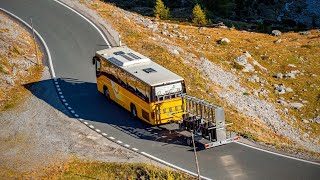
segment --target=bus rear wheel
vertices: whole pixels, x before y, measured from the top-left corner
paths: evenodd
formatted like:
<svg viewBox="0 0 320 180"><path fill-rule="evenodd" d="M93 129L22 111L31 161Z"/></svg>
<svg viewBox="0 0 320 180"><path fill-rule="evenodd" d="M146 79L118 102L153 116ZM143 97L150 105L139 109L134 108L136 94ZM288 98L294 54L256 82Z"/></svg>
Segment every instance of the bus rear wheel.
<svg viewBox="0 0 320 180"><path fill-rule="evenodd" d="M137 118L137 111L135 105L131 104L131 114L133 118Z"/></svg>
<svg viewBox="0 0 320 180"><path fill-rule="evenodd" d="M109 100L110 99L110 95L109 91L107 87L105 87L104 90L104 96Z"/></svg>

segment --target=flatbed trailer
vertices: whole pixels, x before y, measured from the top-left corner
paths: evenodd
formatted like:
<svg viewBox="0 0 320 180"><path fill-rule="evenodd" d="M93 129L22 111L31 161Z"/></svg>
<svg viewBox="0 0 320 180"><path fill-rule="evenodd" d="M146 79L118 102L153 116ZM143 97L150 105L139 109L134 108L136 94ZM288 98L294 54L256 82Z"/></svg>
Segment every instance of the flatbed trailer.
<svg viewBox="0 0 320 180"><path fill-rule="evenodd" d="M183 116L182 120L177 122L180 127L174 131L179 134L185 137L187 145L191 146L193 145L192 136L194 136L194 142L198 149L207 149L226 144L240 140L239 137L230 131L227 134L226 126L233 124L231 123L226 124L225 121L224 109L221 106L213 104L189 95L183 94L181 96L183 104L182 107L183 112Z"/></svg>

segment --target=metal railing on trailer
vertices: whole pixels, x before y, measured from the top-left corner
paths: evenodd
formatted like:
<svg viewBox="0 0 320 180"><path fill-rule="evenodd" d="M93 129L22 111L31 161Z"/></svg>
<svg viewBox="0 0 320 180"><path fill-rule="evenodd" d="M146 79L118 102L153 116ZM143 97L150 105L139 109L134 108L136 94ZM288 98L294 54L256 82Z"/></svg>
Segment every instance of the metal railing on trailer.
<svg viewBox="0 0 320 180"><path fill-rule="evenodd" d="M179 123L179 130L183 135L187 136L187 144L192 146L191 136L192 132L194 135L194 139L197 144L198 148L206 149L225 144L236 141L240 138L237 136L232 136L231 132L228 138L227 133L226 126L233 124L231 123L225 124L225 116L223 107L214 104L186 94L181 94L182 101L183 119Z"/></svg>

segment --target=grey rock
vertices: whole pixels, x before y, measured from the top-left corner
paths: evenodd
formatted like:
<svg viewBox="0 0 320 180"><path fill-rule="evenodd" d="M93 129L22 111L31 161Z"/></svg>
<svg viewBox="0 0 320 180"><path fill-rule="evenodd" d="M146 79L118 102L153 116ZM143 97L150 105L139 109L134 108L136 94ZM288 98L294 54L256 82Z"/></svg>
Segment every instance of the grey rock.
<svg viewBox="0 0 320 180"><path fill-rule="evenodd" d="M280 36L282 34L281 31L277 30L272 30L272 35L275 36Z"/></svg>
<svg viewBox="0 0 320 180"><path fill-rule="evenodd" d="M293 92L293 89L289 87L288 87L284 89L286 90L284 91L289 92Z"/></svg>
<svg viewBox="0 0 320 180"><path fill-rule="evenodd" d="M227 43L227 44L231 42L228 38L223 38L219 41L220 45L222 43Z"/></svg>
<svg viewBox="0 0 320 180"><path fill-rule="evenodd" d="M251 82L255 83L260 81L260 78L256 75L252 75L254 76L250 76L247 80Z"/></svg>
<svg viewBox="0 0 320 180"><path fill-rule="evenodd" d="M308 35L312 34L308 31L302 31L298 33L301 35Z"/></svg>
<svg viewBox="0 0 320 180"><path fill-rule="evenodd" d="M278 44L282 42L282 39L279 39L273 42L276 44Z"/></svg>
<svg viewBox="0 0 320 180"><path fill-rule="evenodd" d="M274 77L282 79L280 78L283 78L283 74L281 73L276 73L278 74L274 75Z"/></svg>
<svg viewBox="0 0 320 180"><path fill-rule="evenodd" d="M291 72L289 73L287 73L283 76L286 78L295 78L295 74Z"/></svg>
<svg viewBox="0 0 320 180"><path fill-rule="evenodd" d="M300 109L305 106L301 103L291 103L290 106L295 109Z"/></svg>

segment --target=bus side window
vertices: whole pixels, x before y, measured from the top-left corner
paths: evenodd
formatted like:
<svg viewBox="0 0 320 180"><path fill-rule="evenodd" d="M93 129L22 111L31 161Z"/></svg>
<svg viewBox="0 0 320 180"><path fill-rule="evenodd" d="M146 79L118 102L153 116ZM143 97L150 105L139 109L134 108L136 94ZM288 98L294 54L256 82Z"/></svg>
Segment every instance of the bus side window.
<svg viewBox="0 0 320 180"><path fill-rule="evenodd" d="M127 78L127 84L129 91L133 92L134 94L135 92L136 81L135 78L131 77L133 76L128 75Z"/></svg>
<svg viewBox="0 0 320 180"><path fill-rule="evenodd" d="M151 89L149 85L146 85L145 91L146 101L149 102L150 102L150 92L151 94L150 89Z"/></svg>
<svg viewBox="0 0 320 180"><path fill-rule="evenodd" d="M96 59L96 71L100 71L101 67L101 63L99 59Z"/></svg>
<svg viewBox="0 0 320 180"><path fill-rule="evenodd" d="M122 85L120 86L126 87L127 79L127 73L121 69L117 70L119 71L118 75L119 83Z"/></svg>

